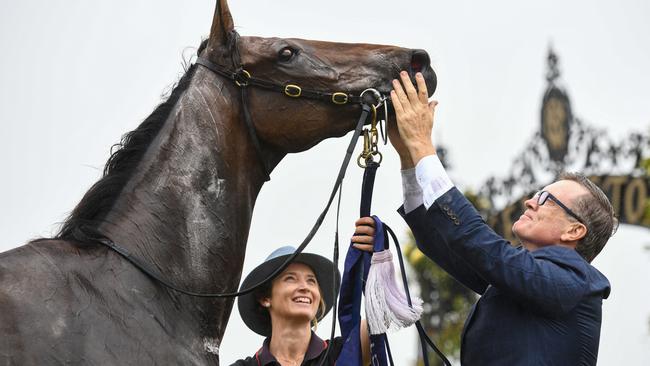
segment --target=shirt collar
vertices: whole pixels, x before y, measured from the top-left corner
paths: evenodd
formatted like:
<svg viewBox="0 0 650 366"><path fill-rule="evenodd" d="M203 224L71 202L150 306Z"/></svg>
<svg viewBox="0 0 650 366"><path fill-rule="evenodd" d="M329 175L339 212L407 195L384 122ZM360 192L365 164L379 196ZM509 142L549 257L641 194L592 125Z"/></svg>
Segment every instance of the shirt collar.
<svg viewBox="0 0 650 366"><path fill-rule="evenodd" d="M328 343L320 338L312 331L310 340L303 362L317 358L327 347ZM263 345L260 349L256 354L256 357L258 361L258 364L262 366L270 364L277 361L270 351L269 346L271 337L267 337L263 343Z"/></svg>

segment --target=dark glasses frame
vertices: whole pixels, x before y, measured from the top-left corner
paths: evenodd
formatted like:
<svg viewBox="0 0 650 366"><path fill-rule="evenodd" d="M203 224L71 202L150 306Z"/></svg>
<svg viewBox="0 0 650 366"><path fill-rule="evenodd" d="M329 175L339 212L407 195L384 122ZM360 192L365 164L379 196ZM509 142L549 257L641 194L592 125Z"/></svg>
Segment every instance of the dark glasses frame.
<svg viewBox="0 0 650 366"><path fill-rule="evenodd" d="M582 219L574 212L553 195L549 192L543 190L536 193L534 197L537 197L537 202L538 206L543 206L549 198L554 202L560 207L569 215L584 225L587 226L586 222Z"/></svg>

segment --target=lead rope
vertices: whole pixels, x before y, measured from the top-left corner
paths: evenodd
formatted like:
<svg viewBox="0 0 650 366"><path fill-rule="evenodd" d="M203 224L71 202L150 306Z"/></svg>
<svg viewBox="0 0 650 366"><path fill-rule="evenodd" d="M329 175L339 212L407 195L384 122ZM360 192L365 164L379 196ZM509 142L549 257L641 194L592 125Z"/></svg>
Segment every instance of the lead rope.
<svg viewBox="0 0 650 366"><path fill-rule="evenodd" d="M337 275L338 271L339 251L339 227L340 207L342 192L342 185L340 185L338 193L338 198L336 216L336 226L334 238L334 244L332 261L333 265L332 272L332 279L335 284L340 280ZM321 359L318 366L323 366L328 357L331 348L332 348L335 337L338 305L338 290L335 285L332 288L333 308L332 306L333 317L328 345L324 355ZM337 361L335 360L332 366Z"/></svg>

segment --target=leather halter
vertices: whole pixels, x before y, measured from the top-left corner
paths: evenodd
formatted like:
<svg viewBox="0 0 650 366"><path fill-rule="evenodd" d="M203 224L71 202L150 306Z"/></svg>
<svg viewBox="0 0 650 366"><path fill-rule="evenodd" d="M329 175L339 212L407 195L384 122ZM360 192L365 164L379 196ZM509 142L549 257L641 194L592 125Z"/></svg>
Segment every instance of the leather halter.
<svg viewBox="0 0 650 366"><path fill-rule="evenodd" d="M327 102L337 105L357 104L359 105L364 104L364 93L356 95L340 91L334 92L328 92L303 88L295 84L282 84L271 81L255 78L246 70L241 62L238 46L239 34L235 31L229 32L229 42L231 46L230 54L234 70L230 70L207 59L207 58L199 56L195 63L204 67L221 76L234 82L234 84L240 88L244 117L248 132L254 147L257 158L263 170L265 181L270 181L270 170L266 163L261 147L260 140L258 136L250 113L250 109L248 105L248 97L247 88L251 86L282 93L291 98L304 98ZM366 104L372 104L372 100Z"/></svg>

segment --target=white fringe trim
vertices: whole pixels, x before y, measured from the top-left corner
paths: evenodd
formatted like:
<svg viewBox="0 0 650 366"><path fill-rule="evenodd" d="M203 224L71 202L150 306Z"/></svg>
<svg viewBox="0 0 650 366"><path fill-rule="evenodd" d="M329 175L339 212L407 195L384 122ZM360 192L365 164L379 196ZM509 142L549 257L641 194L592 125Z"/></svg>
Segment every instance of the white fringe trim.
<svg viewBox="0 0 650 366"><path fill-rule="evenodd" d="M389 250L373 253L365 290L365 299L366 319L371 334L379 334L407 327L415 323L420 317L423 311L421 299L416 297L411 299L413 307L409 306L404 290L399 287L395 280L395 273L392 254Z"/></svg>

